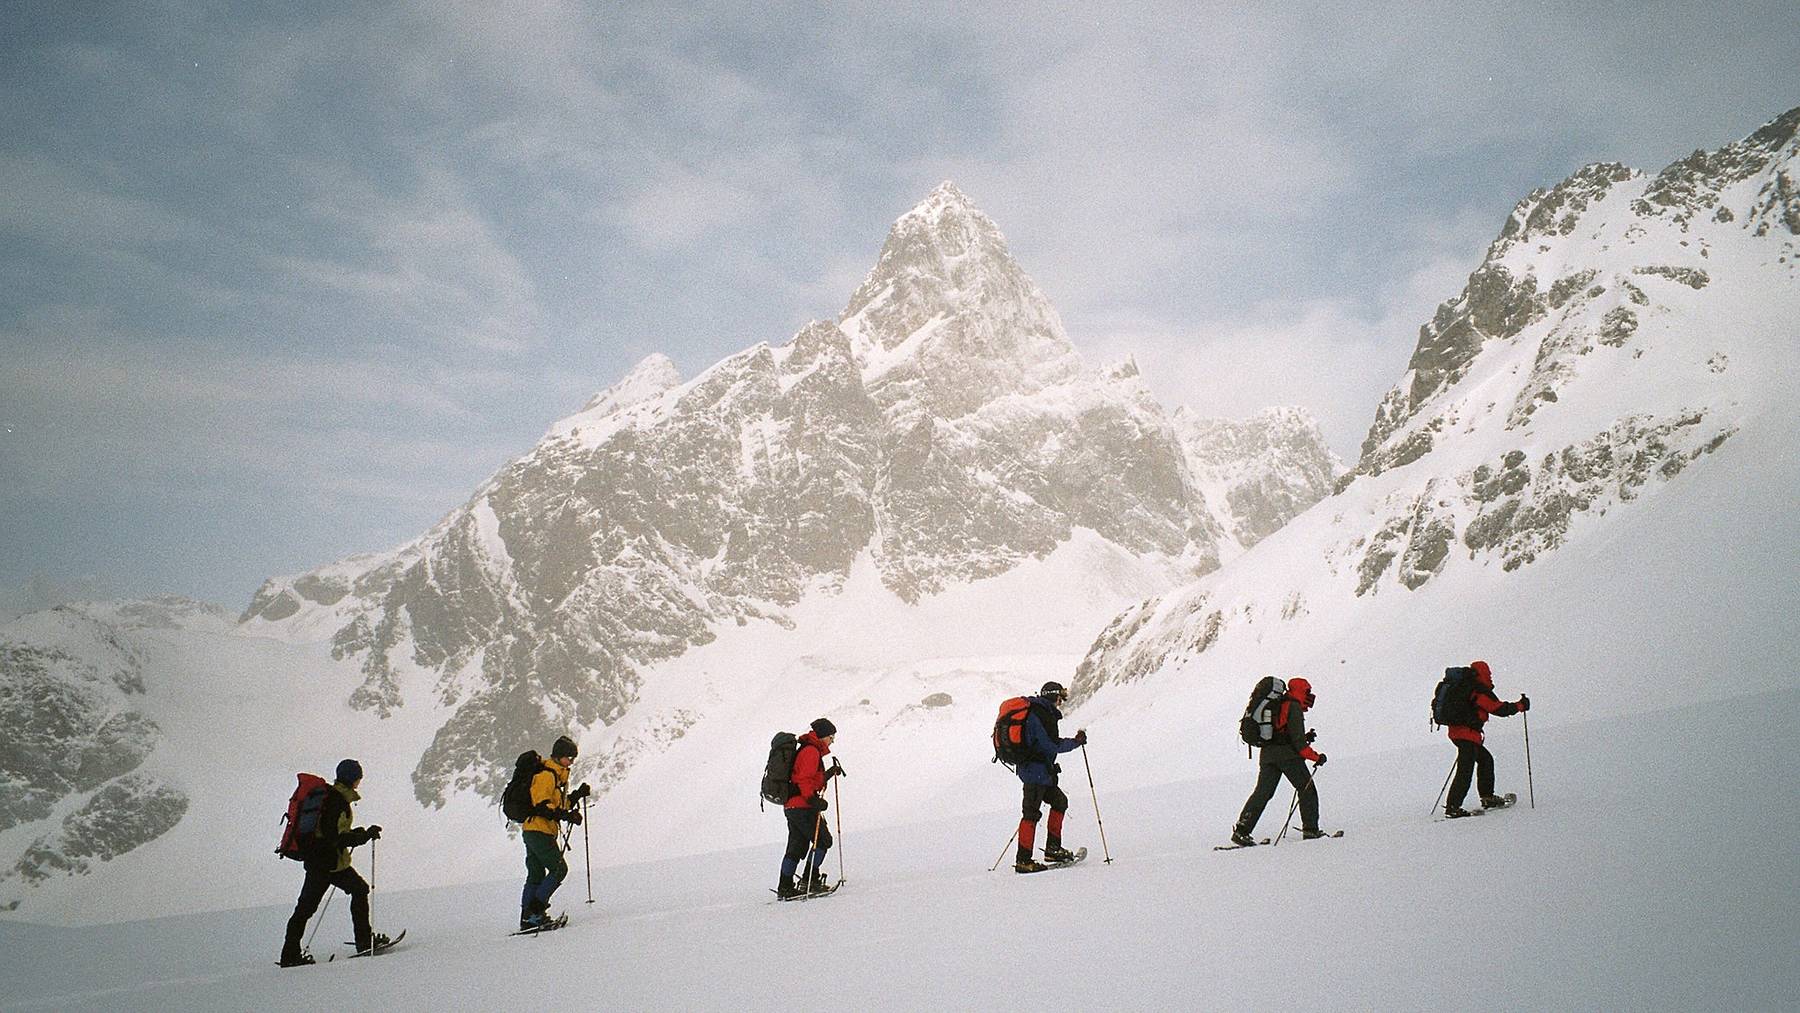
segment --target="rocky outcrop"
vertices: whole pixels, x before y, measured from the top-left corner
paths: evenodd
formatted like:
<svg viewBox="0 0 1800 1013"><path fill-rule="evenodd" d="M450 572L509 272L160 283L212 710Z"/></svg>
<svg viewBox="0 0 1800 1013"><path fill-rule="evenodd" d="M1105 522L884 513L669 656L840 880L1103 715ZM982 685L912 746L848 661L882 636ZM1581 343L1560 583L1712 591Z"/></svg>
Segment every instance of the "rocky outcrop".
<svg viewBox="0 0 1800 1013"><path fill-rule="evenodd" d="M899 607L1048 555L1083 527L1130 552L1199 574L1218 567L1222 545L1263 537L1328 486L1332 466L1313 423L1296 412L1270 416L1233 437L1251 458L1220 491L1232 507L1216 510L1190 464L1192 452L1130 364L1099 371L1082 362L1049 302L1014 260L996 226L948 183L895 223L877 262L836 321L810 322L782 346L755 345L683 383L666 357L652 356L549 433L425 536L390 555L349 560L261 588L242 619L251 631L328 630L336 657L360 659L363 676L350 705L386 716L424 692L451 711L413 772L415 796L435 806L462 789L497 795L507 774L491 764L571 729L613 723L632 707L654 665L713 639L719 624L788 623L787 610L811 593L830 593L866 553ZM619 779L650 740L588 759L603 786ZM1198 449L1229 470L1233 453Z"/></svg>

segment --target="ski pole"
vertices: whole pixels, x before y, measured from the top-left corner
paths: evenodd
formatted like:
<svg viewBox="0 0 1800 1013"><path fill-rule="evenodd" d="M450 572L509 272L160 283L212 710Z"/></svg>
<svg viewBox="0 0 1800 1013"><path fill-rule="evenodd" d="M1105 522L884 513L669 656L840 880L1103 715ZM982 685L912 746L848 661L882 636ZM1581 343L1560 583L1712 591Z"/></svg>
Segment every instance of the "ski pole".
<svg viewBox="0 0 1800 1013"><path fill-rule="evenodd" d="M1432 814L1436 812L1439 802L1441 802L1447 789L1447 787L1455 771L1457 763L1457 758L1453 758L1451 766L1434 804L1431 810Z"/></svg>
<svg viewBox="0 0 1800 1013"><path fill-rule="evenodd" d="M1294 800L1291 804L1289 812L1281 830L1272 843L1277 846L1289 828L1295 810L1304 791L1310 788L1317 770L1316 763L1312 768L1306 781L1295 793Z"/></svg>
<svg viewBox="0 0 1800 1013"><path fill-rule="evenodd" d="M370 854L370 880L369 884L371 892L375 890L376 874L376 839L372 838L369 842Z"/></svg>
<svg viewBox="0 0 1800 1013"><path fill-rule="evenodd" d="M1528 711L1521 711L1521 717L1523 718L1524 736L1528 778L1528 791L1530 795L1530 807L1535 809L1535 794L1532 776Z"/></svg>
<svg viewBox="0 0 1800 1013"><path fill-rule="evenodd" d="M306 951L310 953L310 947L319 927L323 923L325 913L329 911L329 906L335 894L335 884L328 889L323 907L318 913L312 928L307 937L305 944Z"/></svg>
<svg viewBox="0 0 1800 1013"><path fill-rule="evenodd" d="M587 904L594 903L591 878L591 856L588 827L589 815L589 804L587 796L583 796L582 803L584 842L584 872L586 877L587 891Z"/></svg>
<svg viewBox="0 0 1800 1013"><path fill-rule="evenodd" d="M813 858L817 851L819 837L823 822L823 811L817 811L815 817L815 831L802 870L807 880L807 894L814 893Z"/></svg>
<svg viewBox="0 0 1800 1013"><path fill-rule="evenodd" d="M994 871L1002 861L1007 851L1011 848L1019 830L1015 827L1005 846L994 864L989 869L990 872Z"/></svg>
<svg viewBox="0 0 1800 1013"><path fill-rule="evenodd" d="M833 791L833 805L836 812L835 816L837 839L836 843L839 854L839 862L840 870L839 883L844 880L843 834L841 822L841 802L836 777L832 781Z"/></svg>
<svg viewBox="0 0 1800 1013"><path fill-rule="evenodd" d="M1081 746L1083 754L1084 762L1090 786L1090 792L1093 800L1097 822L1103 846L1104 864L1108 864L1112 861L1107 845L1103 821L1100 813L1089 761L1085 743Z"/></svg>

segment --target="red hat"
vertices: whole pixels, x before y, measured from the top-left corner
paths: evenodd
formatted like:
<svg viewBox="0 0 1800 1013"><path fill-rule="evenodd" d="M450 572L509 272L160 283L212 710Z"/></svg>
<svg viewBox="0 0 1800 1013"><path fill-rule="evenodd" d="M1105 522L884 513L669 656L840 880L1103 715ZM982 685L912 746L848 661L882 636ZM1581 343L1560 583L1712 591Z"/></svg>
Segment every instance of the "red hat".
<svg viewBox="0 0 1800 1013"><path fill-rule="evenodd" d="M1288 696L1302 703L1305 708L1310 708L1316 700L1316 696L1311 689L1310 682L1303 677L1297 677L1288 681Z"/></svg>
<svg viewBox="0 0 1800 1013"><path fill-rule="evenodd" d="M1492 688L1493 682L1491 668L1487 662L1478 660L1471 663L1471 668L1476 672L1479 682L1488 688Z"/></svg>

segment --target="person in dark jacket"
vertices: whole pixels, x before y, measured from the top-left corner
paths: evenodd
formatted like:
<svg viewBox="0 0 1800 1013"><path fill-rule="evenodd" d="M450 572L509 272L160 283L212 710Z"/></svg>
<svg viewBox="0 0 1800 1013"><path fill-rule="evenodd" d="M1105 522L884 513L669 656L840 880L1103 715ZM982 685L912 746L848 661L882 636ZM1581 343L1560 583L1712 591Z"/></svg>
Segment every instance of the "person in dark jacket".
<svg viewBox="0 0 1800 1013"><path fill-rule="evenodd" d="M1044 850L1045 861L1054 864L1072 861L1076 856L1062 845L1062 830L1069 800L1058 784L1060 766L1056 761L1057 756L1085 745L1087 738L1085 730L1079 730L1073 738L1059 737L1060 705L1067 700L1068 692L1060 683L1050 681L1042 686L1038 695L1028 698L1029 710L1025 720L1024 743L1033 758L1018 764L1015 771L1022 783L1022 816L1019 828L1015 871L1022 873L1042 871L1048 866L1033 859L1036 830L1045 803L1051 805Z"/></svg>
<svg viewBox="0 0 1800 1013"><path fill-rule="evenodd" d="M1458 752L1454 776L1449 786L1445 810L1446 817L1457 818L1473 815L1461 807L1471 783L1471 775L1475 773L1479 793L1484 809L1505 807L1510 801L1495 794L1495 768L1492 754L1486 749L1484 725L1489 716L1507 717L1529 710L1530 701L1523 693L1517 702L1501 702L1495 694L1491 666L1484 661L1475 661L1469 666L1474 670L1477 687L1471 698L1475 720L1475 725L1447 725L1447 733Z"/></svg>
<svg viewBox="0 0 1800 1013"><path fill-rule="evenodd" d="M541 928L550 922L549 911L552 896L567 876L568 868L559 839L560 823L581 824L582 817L577 805L590 791L585 783L573 795L567 791L570 771L578 753L576 743L567 736L560 736L552 746L551 755L533 777L530 786L531 814L521 826L521 838L525 847L527 876L521 895L520 931Z"/></svg>
<svg viewBox="0 0 1800 1013"><path fill-rule="evenodd" d="M1232 831L1231 840L1240 847L1256 844L1252 832L1284 776L1298 791L1303 837L1309 839L1324 836L1319 827L1319 799L1305 762L1312 761L1317 768L1326 764L1326 756L1314 750L1304 724L1304 714L1317 700L1306 678L1294 678L1288 682L1288 689L1275 708L1274 739L1260 747L1259 778Z"/></svg>
<svg viewBox="0 0 1800 1013"><path fill-rule="evenodd" d="M844 774L842 766L834 758L829 768L823 762L835 740L836 728L831 721L822 717L811 723L810 730L799 737L791 778L796 790L783 806L788 826L788 838L777 888L778 896L785 898L828 889L827 876L822 870L823 858L834 842L823 813L829 808L823 792L830 778ZM795 876L810 847L812 854L800 885L796 885Z"/></svg>
<svg viewBox="0 0 1800 1013"><path fill-rule="evenodd" d="M360 799L357 789L364 774L360 763L352 758L338 763L335 782L327 789L320 812L317 831L307 848L303 864L306 876L294 911L288 922L279 964L284 967L312 964L316 961L301 949L302 934L329 888L335 887L349 898L355 948L360 952L387 945L388 937L370 930L370 888L351 864L351 849L381 837L381 826L355 827L352 804Z"/></svg>

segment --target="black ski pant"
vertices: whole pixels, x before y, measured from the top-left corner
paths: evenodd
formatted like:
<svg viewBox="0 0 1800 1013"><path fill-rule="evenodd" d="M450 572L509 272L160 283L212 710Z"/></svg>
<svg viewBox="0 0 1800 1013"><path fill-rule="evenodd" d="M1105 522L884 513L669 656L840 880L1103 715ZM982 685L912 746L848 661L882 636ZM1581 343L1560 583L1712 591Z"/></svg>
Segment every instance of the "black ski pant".
<svg viewBox="0 0 1800 1013"><path fill-rule="evenodd" d="M349 898L355 945L359 951L368 949L371 944L369 886L352 866L333 872L308 870L294 911L287 924L282 958L290 962L299 956L301 940L309 920L317 910L328 889L334 886Z"/></svg>
<svg viewBox="0 0 1800 1013"><path fill-rule="evenodd" d="M1456 808L1462 805L1471 783L1471 775L1475 773L1479 795L1485 798L1494 794L1495 784L1495 768L1493 756L1482 743L1454 739L1458 751L1455 772L1449 787L1446 802L1446 808Z"/></svg>
<svg viewBox="0 0 1800 1013"><path fill-rule="evenodd" d="M786 880L794 875L809 848L814 848L815 831L818 843L808 864L807 875L816 874L833 842L828 821L822 811L808 807L784 809L788 827L788 840L781 869L781 877Z"/></svg>
<svg viewBox="0 0 1800 1013"><path fill-rule="evenodd" d="M1311 776L1304 760L1295 755L1284 759L1272 761L1266 759L1262 762L1256 786L1241 812L1237 827L1240 832L1249 833L1253 831L1268 802L1274 797L1283 776L1299 791L1299 807L1303 831L1317 831L1319 827L1319 803L1316 789L1311 783Z"/></svg>
<svg viewBox="0 0 1800 1013"><path fill-rule="evenodd" d="M1046 785L1023 783L1022 818L1018 834L1017 861L1023 862L1031 859L1034 848L1036 825L1041 817L1042 806L1047 802L1051 810L1045 845L1047 850L1061 847L1061 834L1064 816L1069 805L1068 797L1055 782Z"/></svg>

